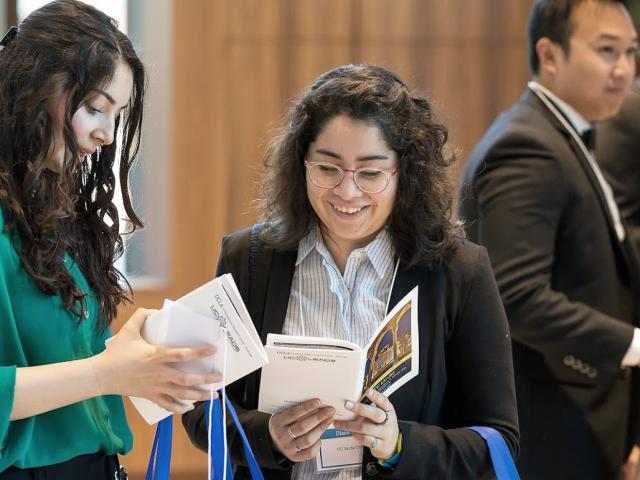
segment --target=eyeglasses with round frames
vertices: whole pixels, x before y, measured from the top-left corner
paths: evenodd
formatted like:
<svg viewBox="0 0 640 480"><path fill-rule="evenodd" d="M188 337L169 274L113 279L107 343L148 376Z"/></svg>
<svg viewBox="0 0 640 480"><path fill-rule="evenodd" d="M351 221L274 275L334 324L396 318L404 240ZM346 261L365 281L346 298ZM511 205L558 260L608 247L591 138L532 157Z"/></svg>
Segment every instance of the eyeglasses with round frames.
<svg viewBox="0 0 640 480"><path fill-rule="evenodd" d="M374 194L384 191L387 187L392 176L396 174L400 167L397 167L391 171L377 168L365 167L354 169L347 169L331 163L319 162L311 162L305 161L305 166L308 170L311 181L320 188L331 189L339 185L342 181L346 172L352 173L355 185L363 192Z"/></svg>

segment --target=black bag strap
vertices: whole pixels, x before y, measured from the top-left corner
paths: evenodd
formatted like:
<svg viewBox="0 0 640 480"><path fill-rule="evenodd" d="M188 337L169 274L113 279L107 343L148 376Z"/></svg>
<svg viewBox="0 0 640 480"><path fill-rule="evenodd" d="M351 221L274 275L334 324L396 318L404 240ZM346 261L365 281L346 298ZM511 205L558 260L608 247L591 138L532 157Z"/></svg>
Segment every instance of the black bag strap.
<svg viewBox="0 0 640 480"><path fill-rule="evenodd" d="M249 290L251 289L252 279L254 272L255 272L256 262L260 245L260 232L262 231L263 223L255 223L252 228L250 242L249 261L248 265L249 273Z"/></svg>
<svg viewBox="0 0 640 480"><path fill-rule="evenodd" d="M257 223L252 226L250 242L248 268L248 307L259 334L262 328L262 319L259 315L260 309L257 307L259 302L264 302L264 299L258 298L257 294L260 288L260 278L258 278L258 285L254 285L256 278L256 266L261 244L260 235L263 225L262 223ZM246 404L248 398L257 398L257 394L259 387L260 371L251 376L244 393L244 399Z"/></svg>

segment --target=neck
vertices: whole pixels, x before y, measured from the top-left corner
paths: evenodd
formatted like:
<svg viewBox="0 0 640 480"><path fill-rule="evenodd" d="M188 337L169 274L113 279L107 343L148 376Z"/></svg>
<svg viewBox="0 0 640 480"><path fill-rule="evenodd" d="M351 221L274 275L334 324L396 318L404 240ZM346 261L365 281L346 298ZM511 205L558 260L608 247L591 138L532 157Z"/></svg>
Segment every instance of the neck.
<svg viewBox="0 0 640 480"><path fill-rule="evenodd" d="M353 250L366 246L373 238L364 239L355 241L345 241L347 240L338 241L331 237L328 233L321 229L323 241L325 245L331 254L341 274L345 274L344 273L349 256Z"/></svg>

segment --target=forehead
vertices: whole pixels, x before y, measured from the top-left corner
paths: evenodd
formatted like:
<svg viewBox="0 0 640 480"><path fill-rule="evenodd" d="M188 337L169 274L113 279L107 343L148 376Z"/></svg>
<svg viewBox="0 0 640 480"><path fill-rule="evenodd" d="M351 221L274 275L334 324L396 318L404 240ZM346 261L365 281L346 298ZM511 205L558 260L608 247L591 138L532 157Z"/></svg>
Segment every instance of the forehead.
<svg viewBox="0 0 640 480"><path fill-rule="evenodd" d="M363 142L380 143L387 147L386 141L381 128L375 121L371 120L356 119L346 115L338 114L327 120L321 127L315 139L316 142L321 141L334 141L343 138L347 140L357 140Z"/></svg>
<svg viewBox="0 0 640 480"><path fill-rule="evenodd" d="M98 91L98 93L103 95L106 99L116 107L121 108L127 105L131 96L133 87L133 75L130 67L120 60L117 64L110 82L102 86Z"/></svg>
<svg viewBox="0 0 640 480"><path fill-rule="evenodd" d="M633 42L637 40L635 29L627 11L621 3L617 2L612 2L589 0L584 0L577 5L573 10L570 17L571 37L586 40L595 40L599 38L606 38L615 39L628 42Z"/></svg>

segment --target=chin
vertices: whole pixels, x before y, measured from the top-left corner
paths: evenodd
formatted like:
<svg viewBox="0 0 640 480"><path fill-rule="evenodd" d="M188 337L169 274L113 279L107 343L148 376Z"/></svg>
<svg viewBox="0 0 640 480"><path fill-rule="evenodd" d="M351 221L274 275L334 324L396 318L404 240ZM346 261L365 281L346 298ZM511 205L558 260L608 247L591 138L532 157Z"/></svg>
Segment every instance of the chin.
<svg viewBox="0 0 640 480"><path fill-rule="evenodd" d="M607 120L615 116L619 111L622 105L621 101L620 103L614 106L601 110L598 114L593 117L592 121L598 122Z"/></svg>

